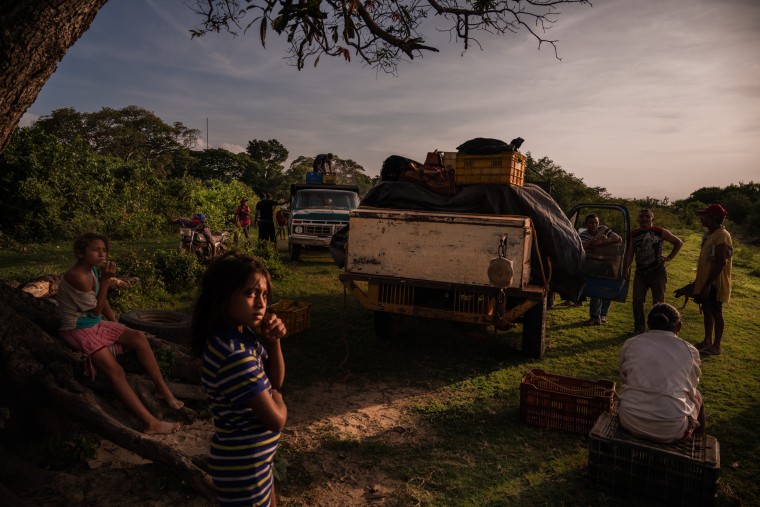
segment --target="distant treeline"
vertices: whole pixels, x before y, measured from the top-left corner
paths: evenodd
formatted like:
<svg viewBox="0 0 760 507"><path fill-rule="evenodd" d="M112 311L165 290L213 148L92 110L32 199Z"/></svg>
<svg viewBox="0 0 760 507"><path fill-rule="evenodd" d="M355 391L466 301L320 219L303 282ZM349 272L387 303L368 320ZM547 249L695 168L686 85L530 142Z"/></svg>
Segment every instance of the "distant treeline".
<svg viewBox="0 0 760 507"><path fill-rule="evenodd" d="M98 230L116 239L147 237L166 232L171 218L202 212L206 214L213 229L222 229L243 195L254 203L266 192L281 198L288 196L291 183L305 180L305 173L311 170L313 157L300 156L285 170L288 150L275 139L249 141L246 152L237 154L221 149L195 150L201 132L177 123L168 125L151 112L133 105L120 109L105 108L95 113L80 113L72 109L59 109L30 126L17 129L7 149L0 157L0 246L9 241L26 242L44 242L69 239L87 230ZM356 184L366 192L373 182L356 162L336 157L333 166L338 182Z"/></svg>
<svg viewBox="0 0 760 507"><path fill-rule="evenodd" d="M250 140L244 153L237 154L221 149L194 150L200 138L200 132L178 123L169 125L149 111L134 105L120 109L104 108L96 113L81 113L71 109L61 109L41 118L31 126L17 129L7 149L0 158L0 246L11 241L24 243L68 240L84 231L97 230L117 239L149 237L166 232L171 218L202 212L206 214L213 229L222 229L242 196L254 203L266 192L280 198L288 196L291 183L304 181L306 172L310 171L313 157L299 156L285 169L288 151L278 140ZM731 184L726 188L708 187L696 190L686 199L672 202L650 198L634 199L615 199L604 187L590 187L547 157L535 159L528 153L526 180L550 187L552 196L566 213L577 203L615 203L627 205L634 216L642 207L655 210L661 225L672 228L679 224L698 227L695 210L715 201L727 208L729 222L754 236L760 228L760 183ZM333 165L339 183L357 184L365 193L374 182L355 161L336 158Z"/></svg>
<svg viewBox="0 0 760 507"><path fill-rule="evenodd" d="M657 199L649 197L630 199L614 198L604 187L589 187L579 178L567 172L546 157L536 160L528 154L526 181L536 182L545 186L550 183L552 196L564 211L569 211L574 205L582 202L597 203L614 203L626 205L634 217L640 209L648 209L664 211L671 220L676 219L678 224L670 223L668 226L684 225L690 227L700 227L695 211L704 207L709 203L720 203L728 210L728 222L750 236L756 237L760 228L760 183L751 182L747 183L732 184L726 187L704 187L692 192L688 198L671 202L667 199Z"/></svg>

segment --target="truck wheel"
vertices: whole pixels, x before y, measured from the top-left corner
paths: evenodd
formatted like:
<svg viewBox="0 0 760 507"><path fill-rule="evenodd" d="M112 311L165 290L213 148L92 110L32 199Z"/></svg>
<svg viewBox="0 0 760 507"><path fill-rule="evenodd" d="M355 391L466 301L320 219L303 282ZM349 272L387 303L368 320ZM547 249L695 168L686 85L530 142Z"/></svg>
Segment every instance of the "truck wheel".
<svg viewBox="0 0 760 507"><path fill-rule="evenodd" d="M290 253L290 257L293 262L298 261L300 258L302 249L301 245L293 244L289 246Z"/></svg>
<svg viewBox="0 0 760 507"><path fill-rule="evenodd" d="M545 350L546 320L546 299L544 298L541 302L526 312L523 316L522 347L522 351L525 356L533 358L543 358Z"/></svg>
<svg viewBox="0 0 760 507"><path fill-rule="evenodd" d="M189 338L190 330L190 316L180 312L157 310L135 310L120 314L119 322L130 328L148 333L154 335L158 338L175 343L186 344Z"/></svg>
<svg viewBox="0 0 760 507"><path fill-rule="evenodd" d="M379 339L388 341L400 339L401 334L402 316L396 314L379 311L374 311L374 322L375 334Z"/></svg>

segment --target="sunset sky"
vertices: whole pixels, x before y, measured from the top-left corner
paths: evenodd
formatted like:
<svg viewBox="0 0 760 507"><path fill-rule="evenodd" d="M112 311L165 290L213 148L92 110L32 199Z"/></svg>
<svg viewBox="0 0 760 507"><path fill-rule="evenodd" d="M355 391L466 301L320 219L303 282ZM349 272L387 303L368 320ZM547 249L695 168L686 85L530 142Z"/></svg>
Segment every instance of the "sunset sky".
<svg viewBox="0 0 760 507"><path fill-rule="evenodd" d="M521 151L549 158L590 185L605 187L613 196L681 199L699 188L760 180L760 0L660 0L654 1L598 0L590 6L566 6L547 38L558 39L559 62L548 45L538 50L536 41L525 32L498 37L481 35L482 49L475 46L462 55L463 47L434 32L426 32L440 51L400 65L398 77L377 73L353 57L351 62L323 57L316 68L309 64L300 72L287 64L283 41L270 31L266 50L261 47L257 30L245 36L213 35L191 40L188 30L199 21L181 0L110 0L97 16L89 31L72 47L25 116L22 125L59 108L70 107L82 112L136 105L152 111L168 123L179 122L203 132L201 148L205 147L207 118L209 145L241 152L251 139L277 139L288 149L291 159L329 151L362 165L370 176L378 174L383 160L393 154L420 160L432 149L450 151L473 137L492 137L508 141L519 136L525 139Z"/></svg>

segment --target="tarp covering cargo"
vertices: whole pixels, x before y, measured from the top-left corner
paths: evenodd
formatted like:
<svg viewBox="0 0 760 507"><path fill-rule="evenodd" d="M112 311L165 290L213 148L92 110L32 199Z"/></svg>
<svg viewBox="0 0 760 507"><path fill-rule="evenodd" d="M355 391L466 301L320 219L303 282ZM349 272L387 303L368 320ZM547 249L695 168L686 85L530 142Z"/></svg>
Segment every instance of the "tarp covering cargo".
<svg viewBox="0 0 760 507"><path fill-rule="evenodd" d="M382 181L371 188L361 202L360 207L364 207L480 214L519 215L530 217L537 232L539 248L545 267L551 262L551 289L567 298L577 299L583 287L584 279L582 271L585 255L579 235L552 197L539 187L528 183L523 186L503 185L473 185L463 187L456 195L450 196L439 195L415 183L392 181ZM535 264L532 273L532 283L541 283L541 271ZM343 243L346 237L334 237L334 242ZM538 259L538 254L534 248L533 259Z"/></svg>

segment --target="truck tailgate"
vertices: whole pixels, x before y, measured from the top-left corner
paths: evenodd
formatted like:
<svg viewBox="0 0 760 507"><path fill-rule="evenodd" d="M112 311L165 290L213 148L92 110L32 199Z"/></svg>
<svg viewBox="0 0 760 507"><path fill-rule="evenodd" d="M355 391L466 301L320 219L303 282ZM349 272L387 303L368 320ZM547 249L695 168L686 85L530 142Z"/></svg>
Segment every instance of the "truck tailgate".
<svg viewBox="0 0 760 507"><path fill-rule="evenodd" d="M360 208L350 212L350 229L346 271L350 273L385 276L491 287L488 277L489 262L497 256L502 236L506 234L506 258L513 261L514 276L510 288L522 289L529 283L530 275L531 247L534 233L530 218L523 216L479 215L371 208Z"/></svg>

